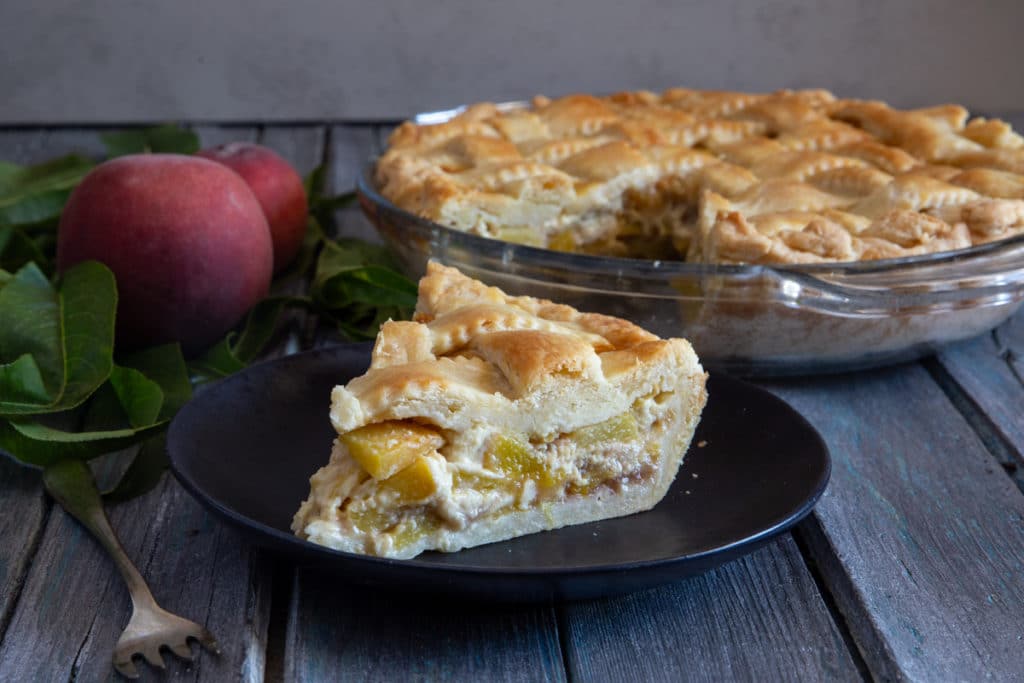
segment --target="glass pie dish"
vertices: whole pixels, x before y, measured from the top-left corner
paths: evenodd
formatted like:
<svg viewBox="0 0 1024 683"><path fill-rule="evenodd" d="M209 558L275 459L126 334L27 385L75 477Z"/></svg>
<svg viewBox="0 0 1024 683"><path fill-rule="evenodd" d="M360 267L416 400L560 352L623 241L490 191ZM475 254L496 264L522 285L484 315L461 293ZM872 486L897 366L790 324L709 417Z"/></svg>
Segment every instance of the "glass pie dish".
<svg viewBox="0 0 1024 683"><path fill-rule="evenodd" d="M744 375L778 375L844 371L910 360L932 353L941 345L974 336L1001 324L1024 304L1024 235L959 250L910 257L803 265L728 265L599 256L557 251L493 239L449 228L398 207L379 192L374 179L375 160L370 162L358 179L357 190L362 209L400 259L409 276L418 277L431 257L512 294L542 297L577 308L626 318L662 336L683 336L691 341L706 367ZM417 115L417 124L443 123L462 109ZM515 101L497 106L505 110L525 106Z"/></svg>

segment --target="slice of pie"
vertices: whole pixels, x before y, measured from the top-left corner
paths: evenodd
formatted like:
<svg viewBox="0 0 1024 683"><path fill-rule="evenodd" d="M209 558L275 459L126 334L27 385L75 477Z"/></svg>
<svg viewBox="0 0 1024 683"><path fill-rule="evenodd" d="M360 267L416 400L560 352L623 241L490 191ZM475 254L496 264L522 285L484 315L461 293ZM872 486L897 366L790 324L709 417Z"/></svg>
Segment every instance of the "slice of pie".
<svg viewBox="0 0 1024 683"><path fill-rule="evenodd" d="M512 297L432 261L420 283L415 322L386 322L380 330L367 373L333 390L330 418L338 433L328 464L311 477L311 492L294 517L293 530L302 538L343 551L408 559L426 550L451 551L569 525L635 513L653 507L665 495L680 466L706 401L705 373L687 340L660 338L626 321L528 297Z"/></svg>
<svg viewBox="0 0 1024 683"><path fill-rule="evenodd" d="M900 111L879 102L838 99L825 90L782 91L762 94L674 89L662 93L624 92L605 97L575 95L554 99L537 96L529 106L511 109L486 103L474 104L447 122L432 125L407 122L397 128L376 167L376 182L383 195L402 208L452 228L504 240L564 251L709 263L788 264L904 257L965 248L1024 233L1024 139L1003 121L970 117L963 107L952 105Z"/></svg>

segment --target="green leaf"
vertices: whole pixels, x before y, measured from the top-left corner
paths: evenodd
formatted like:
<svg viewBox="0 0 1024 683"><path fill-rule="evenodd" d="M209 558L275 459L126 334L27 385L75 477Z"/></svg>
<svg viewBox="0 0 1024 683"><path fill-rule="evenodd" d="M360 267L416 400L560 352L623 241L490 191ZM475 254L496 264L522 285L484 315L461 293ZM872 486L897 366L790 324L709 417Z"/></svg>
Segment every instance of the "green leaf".
<svg viewBox="0 0 1024 683"><path fill-rule="evenodd" d="M14 271L18 270L29 262L35 262L40 268L47 267L49 260L40 247L40 243L33 240L21 227L7 226L0 226L0 267L7 271Z"/></svg>
<svg viewBox="0 0 1024 683"><path fill-rule="evenodd" d="M39 267L48 271L56 239L56 225L71 190L93 166L90 160L74 155L69 155L36 166L22 167L12 164L0 164L0 267L14 271L30 261L35 261ZM30 239L30 233L37 233L36 239ZM24 229L17 231L11 231L15 227Z"/></svg>
<svg viewBox="0 0 1024 683"><path fill-rule="evenodd" d="M193 395L187 366L180 348L177 344L168 344L150 348L120 359L120 365L141 372L161 389L163 396L163 402L157 417L160 420L170 419Z"/></svg>
<svg viewBox="0 0 1024 683"><path fill-rule="evenodd" d="M61 355L61 338L59 305L56 293L48 280L34 263L30 263L15 274L13 278L0 293L0 362L8 363L25 355L32 356L47 387L48 397L54 395L63 378L63 361ZM19 401L20 386L6 385L0 389L0 413L10 412L11 408L7 404Z"/></svg>
<svg viewBox="0 0 1024 683"><path fill-rule="evenodd" d="M28 197L42 194L57 190L71 190L94 165L92 161L77 155L67 155L35 166L23 167L6 164L0 171L0 208L8 207L17 204Z"/></svg>
<svg viewBox="0 0 1024 683"><path fill-rule="evenodd" d="M29 418L15 418L0 424L0 446L25 463L43 466L60 459L75 458L90 458L127 448L162 432L170 419L191 396L191 386L180 348L174 344L144 350L121 359L122 364L114 367L107 382L92 395L87 403L82 431L62 430ZM149 463L139 463L128 468L132 473L132 482L120 495L126 496L140 485L134 480L149 470ZM153 458L141 451L136 457Z"/></svg>
<svg viewBox="0 0 1024 683"><path fill-rule="evenodd" d="M111 373L110 380L96 391L87 403L83 428L90 431L112 430L129 426L140 428L153 423L169 420L191 397L191 386L187 368L177 343L150 348L121 358Z"/></svg>
<svg viewBox="0 0 1024 683"><path fill-rule="evenodd" d="M0 160L0 187L4 183L8 181L9 178L22 171L24 167L13 163Z"/></svg>
<svg viewBox="0 0 1024 683"><path fill-rule="evenodd" d="M326 164L321 164L305 177L303 183L308 200L310 216L329 228L333 235L334 229L334 216L335 212L353 203L356 198L355 192L348 192L337 195L329 195L324 193L327 168Z"/></svg>
<svg viewBox="0 0 1024 683"><path fill-rule="evenodd" d="M407 318L415 306L417 291L416 285L397 271L397 263L386 247L371 244L358 240L326 240L320 255L311 291L312 299L322 311L333 317L341 333L354 340L371 339L377 334L380 323L390 318L398 319Z"/></svg>
<svg viewBox="0 0 1024 683"><path fill-rule="evenodd" d="M337 308L337 302L361 303L385 307L414 308L416 301L416 286L405 277L389 269L379 266L370 265L363 267L343 270L322 281L316 296L330 308Z"/></svg>
<svg viewBox="0 0 1024 683"><path fill-rule="evenodd" d="M292 301L293 297L271 297L258 302L249 312L241 332L232 346L233 355L246 365L256 359L259 354L273 336L282 313Z"/></svg>
<svg viewBox="0 0 1024 683"><path fill-rule="evenodd" d="M156 486L169 466L169 462L166 451L166 438L163 433L142 443L136 456L121 477L117 484L103 494L104 501L110 503L120 503L142 495Z"/></svg>
<svg viewBox="0 0 1024 683"><path fill-rule="evenodd" d="M231 341L237 333L230 334L206 350L200 357L192 359L189 363L190 370L198 377L199 381L222 378L228 376L245 368L245 364L234 355L231 346Z"/></svg>
<svg viewBox="0 0 1024 683"><path fill-rule="evenodd" d="M0 448L25 463L41 467L45 467L66 459L86 459L127 448L152 436L164 428L167 423L161 422L138 429L131 428L94 431L67 431L48 426L27 418L0 419Z"/></svg>
<svg viewBox="0 0 1024 683"><path fill-rule="evenodd" d="M30 194L0 207L0 226L28 225L58 219L71 192L71 189L52 189Z"/></svg>
<svg viewBox="0 0 1024 683"><path fill-rule="evenodd" d="M192 360L189 365L193 373L209 379L225 377L243 369L257 357L272 338L277 329L281 316L288 307L308 307L308 300L301 297L289 297L281 296L264 299L255 305L250 311L240 329L230 333L219 342L211 347L200 357Z"/></svg>
<svg viewBox="0 0 1024 683"><path fill-rule="evenodd" d="M359 267L371 265L376 265L398 270L400 266L390 250L386 246L370 243L357 239L325 240L324 250L318 266L317 278L325 271L334 271L349 267Z"/></svg>
<svg viewBox="0 0 1024 683"><path fill-rule="evenodd" d="M58 290L54 289L34 263L24 266L0 291L0 363L11 363L27 354L33 356L49 398L46 402L38 400L36 388L19 383L27 377L22 374L2 375L7 384L0 384L0 416L25 415L60 411L79 405L107 379L113 367L114 318L117 299L114 276L103 264L84 261L66 272Z"/></svg>
<svg viewBox="0 0 1024 683"><path fill-rule="evenodd" d="M199 150L199 140L197 135L191 131L174 125L164 125L155 127L112 132L101 135L109 158L142 153L165 153L192 154Z"/></svg>
<svg viewBox="0 0 1024 683"><path fill-rule="evenodd" d="M349 192L334 196L318 196L311 203L311 211L317 215L321 215L325 212L333 212L349 206L355 201L356 197L355 192Z"/></svg>
<svg viewBox="0 0 1024 683"><path fill-rule="evenodd" d="M114 158L127 155L149 152L147 136L142 129L112 132L101 134L100 137L105 146L108 158Z"/></svg>
<svg viewBox="0 0 1024 683"><path fill-rule="evenodd" d="M415 307L417 289L414 283L396 271L393 258L388 250L384 247L353 240L326 242L319 260L312 290L314 299L328 308L335 309L355 303L362 303L381 306Z"/></svg>
<svg viewBox="0 0 1024 683"><path fill-rule="evenodd" d="M129 422L128 409L122 406L121 398L115 390L112 383L108 381L99 387L82 407L80 422L74 426L82 431L110 431L124 428L130 426Z"/></svg>
<svg viewBox="0 0 1024 683"><path fill-rule="evenodd" d="M32 356L28 354L24 354L12 362L0 366L0 389L3 393L7 401L20 400L29 403L49 401L49 395L37 364Z"/></svg>
<svg viewBox="0 0 1024 683"><path fill-rule="evenodd" d="M307 229L297 255L285 269L275 276L272 285L272 292L282 292L287 290L295 280L301 278L305 281L313 267L324 240L323 230L318 220L311 215L307 221Z"/></svg>
<svg viewBox="0 0 1024 683"><path fill-rule="evenodd" d="M152 152L161 153L193 154L200 149L200 142L197 134L191 131L175 125L164 125L148 129L149 146Z"/></svg>
<svg viewBox="0 0 1024 683"><path fill-rule="evenodd" d="M303 184L306 195L311 203L320 196L325 183L327 164L320 164L303 179ZM3 169L0 169L1 174Z"/></svg>
<svg viewBox="0 0 1024 683"><path fill-rule="evenodd" d="M68 460L51 463L44 469L42 478L45 489L61 506L77 515L86 515L102 513L102 504L92 471L86 464L76 460Z"/></svg>
<svg viewBox="0 0 1024 683"><path fill-rule="evenodd" d="M113 363L114 326L117 303L117 291L114 275L107 267L97 262L83 262L65 272L59 291L65 382L59 400L63 408L77 405L96 389L110 374Z"/></svg>
<svg viewBox="0 0 1024 683"><path fill-rule="evenodd" d="M117 397L119 403L125 412L131 427L138 429L152 424L156 422L164 401L164 395L159 385L151 380L138 370L115 365L109 377L109 381Z"/></svg>
<svg viewBox="0 0 1024 683"><path fill-rule="evenodd" d="M380 326L389 319L403 319L408 317L408 310L391 307L380 307L358 306L353 308L344 316L333 316L339 332L345 337L353 341L366 341L375 339Z"/></svg>

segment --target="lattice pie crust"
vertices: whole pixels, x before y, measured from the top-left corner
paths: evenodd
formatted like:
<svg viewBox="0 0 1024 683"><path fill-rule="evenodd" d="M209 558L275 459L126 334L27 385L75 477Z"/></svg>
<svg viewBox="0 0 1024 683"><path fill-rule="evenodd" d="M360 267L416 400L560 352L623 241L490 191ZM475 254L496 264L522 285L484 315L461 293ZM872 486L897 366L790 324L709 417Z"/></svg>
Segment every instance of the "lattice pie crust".
<svg viewBox="0 0 1024 683"><path fill-rule="evenodd" d="M756 94L670 89L663 93L625 92L606 97L575 95L553 100L537 96L529 108L503 110L488 102L474 105L448 122L432 125L403 124L394 132L375 172L381 192L400 207L458 230L566 251L715 263L807 263L902 257L958 249L1009 237L1024 230L1024 140L1003 121L974 117L957 104L901 112L881 102L839 99L823 89Z"/></svg>

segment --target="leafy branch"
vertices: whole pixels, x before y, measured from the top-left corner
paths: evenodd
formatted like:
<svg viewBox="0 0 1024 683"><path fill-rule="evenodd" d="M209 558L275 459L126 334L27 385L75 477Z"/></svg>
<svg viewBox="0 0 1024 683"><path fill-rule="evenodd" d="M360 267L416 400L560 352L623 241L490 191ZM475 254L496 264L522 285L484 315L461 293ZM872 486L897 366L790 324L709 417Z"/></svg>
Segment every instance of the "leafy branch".
<svg viewBox="0 0 1024 683"><path fill-rule="evenodd" d="M163 436L173 415L190 399L194 383L215 380L239 371L255 360L275 336L285 312L297 309L313 313L351 340L372 338L384 319L408 317L415 303L416 287L400 273L399 265L385 248L356 240L335 240L326 236L324 226L333 234L336 211L352 203L355 194L330 195L324 191L325 169L317 168L305 179L310 213L307 235L295 262L275 279L271 295L253 307L239 327L187 364L177 344L165 345L124 356L115 348L114 331L118 289L112 271L97 262L84 262L56 277L54 267L59 217L68 196L95 163L78 155L68 155L33 167L0 162L0 449L26 465L45 468L67 459L87 460L138 445L137 453L117 484L105 494L109 501L127 500L154 487L167 465ZM102 134L109 157L148 152L194 153L200 146L195 134L174 125ZM297 296L282 293L298 280L309 293Z"/></svg>

